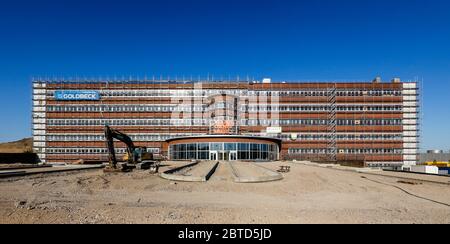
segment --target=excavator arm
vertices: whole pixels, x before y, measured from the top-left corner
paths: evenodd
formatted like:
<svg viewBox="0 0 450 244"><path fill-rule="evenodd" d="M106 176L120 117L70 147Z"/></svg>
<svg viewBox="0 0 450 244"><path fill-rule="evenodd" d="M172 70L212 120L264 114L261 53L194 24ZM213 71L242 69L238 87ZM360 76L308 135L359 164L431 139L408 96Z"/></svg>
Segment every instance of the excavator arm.
<svg viewBox="0 0 450 244"><path fill-rule="evenodd" d="M104 172L130 172L133 168L144 169L149 169L153 173L157 173L159 168L159 162L153 160L153 154L147 152L146 147L136 147L130 137L125 134L111 128L105 124L105 130L104 128L106 142L109 155L109 166L104 169ZM114 138L126 144L127 148L127 155L126 159L128 162L119 166L117 160L114 147Z"/></svg>
<svg viewBox="0 0 450 244"><path fill-rule="evenodd" d="M109 159L110 167L115 168L117 168L117 160L114 147L114 139L116 139L126 144L127 148L128 158L128 162L130 163L134 163L134 153L135 147L133 142L130 137L125 134L113 129L106 125L104 130L105 134L105 137L109 155Z"/></svg>

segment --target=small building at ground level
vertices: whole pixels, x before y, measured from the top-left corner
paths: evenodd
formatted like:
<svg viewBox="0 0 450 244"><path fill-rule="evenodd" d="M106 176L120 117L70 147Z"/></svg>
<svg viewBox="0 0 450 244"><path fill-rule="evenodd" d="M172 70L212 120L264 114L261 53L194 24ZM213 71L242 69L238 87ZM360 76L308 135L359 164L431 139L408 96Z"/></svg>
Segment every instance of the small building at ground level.
<svg viewBox="0 0 450 244"><path fill-rule="evenodd" d="M237 135L206 135L204 136L182 137L167 140L167 148L170 161L171 160L205 160L234 161L238 160L243 161L271 161L278 160L282 142L281 139L260 137L256 137Z"/></svg>

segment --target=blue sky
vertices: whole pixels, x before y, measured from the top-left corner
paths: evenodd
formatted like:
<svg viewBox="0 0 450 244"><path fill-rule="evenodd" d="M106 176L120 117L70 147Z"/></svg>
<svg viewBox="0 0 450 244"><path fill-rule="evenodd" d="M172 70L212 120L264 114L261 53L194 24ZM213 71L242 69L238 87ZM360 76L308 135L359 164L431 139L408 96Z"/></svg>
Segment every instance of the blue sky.
<svg viewBox="0 0 450 244"><path fill-rule="evenodd" d="M387 80L400 76L403 80L424 79L423 101L422 148L450 149L450 110L449 106L450 76L450 2L445 0L438 1L412 0L384 1L317 0L313 1L242 1L232 0L154 1L120 0L102 1L73 0L57 1L42 0L38 1L6 0L0 4L0 106L0 141L15 140L31 136L31 98L30 79L34 76L66 77L77 76L96 77L162 75L166 77L199 76L206 77L208 73L216 77L245 76L258 78L269 77L276 81L285 80L318 81L369 80L378 75Z"/></svg>

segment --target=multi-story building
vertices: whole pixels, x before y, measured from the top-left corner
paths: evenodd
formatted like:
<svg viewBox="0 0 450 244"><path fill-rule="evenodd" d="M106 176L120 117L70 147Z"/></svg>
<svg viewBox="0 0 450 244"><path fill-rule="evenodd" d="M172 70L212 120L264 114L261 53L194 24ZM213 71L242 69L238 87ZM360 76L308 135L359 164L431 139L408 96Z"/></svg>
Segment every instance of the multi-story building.
<svg viewBox="0 0 450 244"><path fill-rule="evenodd" d="M300 82L273 82L268 78L260 82L236 81L152 81L145 80L131 81L59 81L33 80L33 130L34 148L43 162L70 162L81 159L106 160L107 154L102 127L107 124L129 135L138 145L147 147L149 151L165 156L173 160L203 159L244 160L302 159L316 161L362 160L372 167L387 167L416 164L419 144L418 121L418 87L416 82L401 82L398 78L388 82L383 82L378 78L371 82L308 83ZM116 145L119 154L126 152L123 144Z"/></svg>

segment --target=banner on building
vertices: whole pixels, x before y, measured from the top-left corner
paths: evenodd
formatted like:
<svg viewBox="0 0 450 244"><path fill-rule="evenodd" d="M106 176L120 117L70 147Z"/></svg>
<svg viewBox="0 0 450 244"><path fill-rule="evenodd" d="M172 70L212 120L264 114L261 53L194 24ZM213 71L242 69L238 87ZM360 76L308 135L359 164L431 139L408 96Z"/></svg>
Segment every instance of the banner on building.
<svg viewBox="0 0 450 244"><path fill-rule="evenodd" d="M100 100L100 93L97 91L87 91L67 90L58 90L60 91L55 91L55 92L54 96L56 100L69 100L73 101L80 100Z"/></svg>

